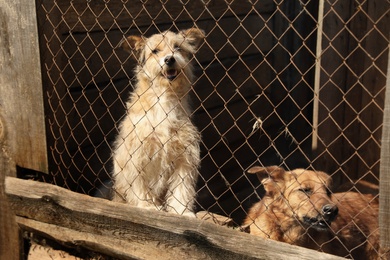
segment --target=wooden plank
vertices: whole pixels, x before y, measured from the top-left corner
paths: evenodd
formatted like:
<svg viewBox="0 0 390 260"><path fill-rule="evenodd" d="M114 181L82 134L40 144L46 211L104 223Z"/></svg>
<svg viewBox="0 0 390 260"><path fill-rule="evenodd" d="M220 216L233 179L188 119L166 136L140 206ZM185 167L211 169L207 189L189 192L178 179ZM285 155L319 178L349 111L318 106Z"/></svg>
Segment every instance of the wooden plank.
<svg viewBox="0 0 390 260"><path fill-rule="evenodd" d="M0 186L0 255L2 259L16 260L21 258L21 248L19 242L19 232L18 227L15 221L13 212L7 199L5 193L5 189L4 182L6 176L16 176L16 169L13 163L7 155L6 146L4 142L4 136L2 131L1 119L0 121Z"/></svg>
<svg viewBox="0 0 390 260"><path fill-rule="evenodd" d="M390 56L388 52L387 78L385 100L385 104L383 124L381 148L380 168L379 197L380 206L379 213L380 244L384 251L390 250L390 187L390 121Z"/></svg>
<svg viewBox="0 0 390 260"><path fill-rule="evenodd" d="M358 153L364 155L363 158L359 158L357 166L359 177L365 176L365 180L377 183L380 173L380 166L381 140L385 94L386 78L386 67L388 67L388 57L390 37L390 15L383 15L389 12L390 8L390 3L385 0L374 0L358 6L355 9L361 8L364 19L364 23L358 20L356 21L357 27L356 31L363 31L362 35L358 35L361 46L360 53L356 57L356 63L363 64L358 76L357 87L362 89L362 93L360 97L360 110L357 116L359 128L359 135L356 135L356 130L351 130L351 136L359 138ZM365 24L363 28L360 27L361 24Z"/></svg>
<svg viewBox="0 0 390 260"><path fill-rule="evenodd" d="M43 106L37 28L35 1L26 2L17 0L12 2L0 1L0 130L0 255L2 259L21 259L21 244L19 240L19 231L5 194L4 181L6 176L16 176L16 165L43 172L47 172L47 165Z"/></svg>
<svg viewBox="0 0 390 260"><path fill-rule="evenodd" d="M75 193L59 187L43 183L13 178L6 178L6 190L15 213L19 216L18 221L25 229L37 231L41 235L64 242L68 245L83 247L124 259L127 258L150 259L156 256L166 259L188 258L217 259L312 259L338 259L334 256L299 247L269 240L265 240L239 231L216 225L207 221L167 213L136 208L126 205Z"/></svg>
<svg viewBox="0 0 390 260"><path fill-rule="evenodd" d="M37 8L39 43L41 52L42 74L43 87L44 91L44 102L46 114L45 121L47 124L47 146L52 150L48 158L50 175L45 175L44 178L46 182L53 182L59 185L65 185L65 180L70 179L68 171L64 170L60 172L59 169L62 165L65 170L70 165L69 161L59 159L58 154L66 154L67 145L66 141L71 135L71 130L66 122L68 116L72 110L73 102L69 96L66 83L75 79L75 77L68 77L62 73L65 65L58 66L59 61L66 64L69 58L64 54L63 45L65 37L57 33L61 26L62 19L60 10L56 6L57 2L53 1L39 1Z"/></svg>
<svg viewBox="0 0 390 260"><path fill-rule="evenodd" d="M80 0L70 2L62 0L58 7L63 14L64 21L63 25L66 30L74 32L98 31L103 30L134 27L139 28L143 27L147 30L157 24L171 24L174 28L174 23L186 21L197 21L211 18L217 20L220 16L228 14L231 16L245 15L250 12L256 10L256 12L269 12L275 8L273 1L269 0L261 1L255 1L254 5L251 1L228 1L223 0L205 1L187 1L186 3L175 1L158 2L150 1L129 1L124 3L123 1L111 1L108 3L104 1L99 1L87 2Z"/></svg>
<svg viewBox="0 0 390 260"><path fill-rule="evenodd" d="M275 155L281 157L281 162L288 168L293 168L299 160L306 160L312 157L312 151L310 145L307 140L313 132L311 119L312 115L313 90L316 37L315 31L318 25L316 21L311 18L318 16L318 1L313 2L309 2L303 7L299 1L284 1L277 9L273 31L278 40L275 44L275 46L271 53L274 57L271 64L275 71L274 75L275 79L272 83L272 91L273 93L271 101L274 104L276 116L283 122L284 128L279 130L283 131L289 138L288 142L282 142L282 138L272 139L271 146L275 148ZM301 154L297 156L288 153L279 153L279 150L291 144L298 144L297 150ZM300 167L306 167L310 164L306 162L303 166L300 161ZM290 30L290 26L293 26L294 30Z"/></svg>
<svg viewBox="0 0 390 260"><path fill-rule="evenodd" d="M120 43L126 35L142 35L136 27L128 30L124 33L118 30L113 30L108 33L104 31L100 31L81 33L72 32L65 35L61 31L57 31L58 37L61 37L63 44L63 54L69 59L63 60L56 58L55 60L62 73L68 87L87 89L89 85L92 89L97 84L106 82L120 78L131 77L135 64L133 59L129 59L129 54L120 48ZM222 17L218 22L219 28L215 28L215 21L209 19L196 22L196 26L205 30L207 37L204 43L196 54L196 64L225 63L225 59L237 60L241 57L245 57L268 52L273 47L272 24L265 27L265 20L269 20L269 14L264 14L260 15L254 14L250 14L241 21L234 17ZM151 29L143 36L147 37L155 33L161 31L170 29L170 25L163 24L157 29ZM181 29L189 28L194 26L193 21L186 21L177 25L178 28L171 28L174 31ZM51 24L46 24L45 27L51 27ZM55 42L47 44L57 44ZM263 60L259 57L259 61Z"/></svg>
<svg viewBox="0 0 390 260"><path fill-rule="evenodd" d="M323 169L330 173L335 173L332 177L336 186L345 181L344 176L340 169L340 165L344 163L343 150L339 148L344 146L344 140L340 134L344 123L345 103L343 98L346 82L346 76L348 73L348 69L339 53L342 55L348 55L348 44L349 32L345 28L343 21L347 21L351 12L350 7L351 1L325 1L324 11L322 44L323 48L321 56L321 68L318 111L318 146L315 152L318 159L315 160L314 165L317 169Z"/></svg>
<svg viewBox="0 0 390 260"><path fill-rule="evenodd" d="M344 141L342 148L343 156L343 169L348 178L354 179L363 178L371 182L377 182L379 177L380 139L380 128L383 118L383 114L384 88L386 80L384 75L387 64L382 61L387 59L384 57L389 45L389 38L388 34L390 21L389 16L384 16L379 19L389 7L389 3L385 0L375 0L363 4L352 1L350 6L351 14L347 25L350 31L348 37L348 52L341 54L344 58L347 69L345 88L344 93L345 111L342 126ZM388 36L382 36L378 37L378 33ZM360 154L365 156L358 156L355 154Z"/></svg>
<svg viewBox="0 0 390 260"><path fill-rule="evenodd" d="M336 185L348 181L361 178L371 182L377 183L379 176L380 138L384 97L385 72L389 39L389 16L384 15L389 5L385 0L375 0L362 4L352 1L330 1L325 3L321 66L321 78L319 110L319 148L317 152L319 158L315 163L317 169L327 169L329 173L334 173L333 178Z"/></svg>
<svg viewBox="0 0 390 260"><path fill-rule="evenodd" d="M42 87L39 54L36 11L35 2L14 1L12 2L0 1L0 10L1 37L0 46L0 114L3 119L3 131L7 134L10 156L18 166L35 170L42 172L47 172L47 160L46 143L42 94Z"/></svg>

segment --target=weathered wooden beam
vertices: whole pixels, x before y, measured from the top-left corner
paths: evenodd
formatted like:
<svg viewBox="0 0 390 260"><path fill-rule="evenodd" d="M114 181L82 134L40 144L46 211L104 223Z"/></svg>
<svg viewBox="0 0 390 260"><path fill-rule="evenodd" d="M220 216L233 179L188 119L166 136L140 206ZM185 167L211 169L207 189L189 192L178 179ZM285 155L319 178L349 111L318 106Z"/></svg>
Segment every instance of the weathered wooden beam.
<svg viewBox="0 0 390 260"><path fill-rule="evenodd" d="M67 245L84 248L122 259L134 258L139 259L182 259L187 258L198 259L338 259L334 256L287 244L263 239L225 227L219 226L210 222L163 212L154 211L137 208L124 204L91 197L73 192L53 185L14 178L6 178L6 191L20 226L25 230L36 232L40 235L50 238Z"/></svg>
<svg viewBox="0 0 390 260"><path fill-rule="evenodd" d="M385 104L382 135L381 150L380 176L379 189L380 192L379 197L380 206L379 213L379 222L380 238L381 248L385 251L390 250L390 185L390 55L388 55L387 78L385 100Z"/></svg>
<svg viewBox="0 0 390 260"><path fill-rule="evenodd" d="M0 208L0 259L20 259L21 250L17 226L4 194L4 184L5 176L16 176L16 165L31 169L47 172L47 162L46 155L44 118L38 42L35 1L0 1Z"/></svg>
<svg viewBox="0 0 390 260"><path fill-rule="evenodd" d="M20 248L19 233L18 227L13 216L10 206L5 194L5 186L4 182L6 176L16 176L16 166L9 159L4 152L4 143L2 139L1 122L0 123L0 258L8 259L12 260L20 259Z"/></svg>
<svg viewBox="0 0 390 260"><path fill-rule="evenodd" d="M18 166L42 172L48 172L44 116L43 93L41 77L37 23L35 1L30 1L26 3L23 1L0 1L0 39L0 118L2 126L2 130L7 137L7 154Z"/></svg>

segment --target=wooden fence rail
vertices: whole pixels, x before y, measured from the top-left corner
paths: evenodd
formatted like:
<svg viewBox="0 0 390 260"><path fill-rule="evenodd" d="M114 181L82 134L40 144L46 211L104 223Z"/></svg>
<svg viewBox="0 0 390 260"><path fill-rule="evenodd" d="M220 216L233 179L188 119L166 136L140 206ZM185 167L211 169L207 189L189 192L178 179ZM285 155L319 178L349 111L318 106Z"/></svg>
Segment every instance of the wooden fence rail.
<svg viewBox="0 0 390 260"><path fill-rule="evenodd" d="M337 259L337 257L304 248L269 240L265 240L230 228L220 226L206 221L162 212L146 210L80 194L52 185L33 181L7 177L5 181L6 189L12 208L17 216L17 222L22 229L56 241L69 247L89 250L120 259L264 259Z"/></svg>

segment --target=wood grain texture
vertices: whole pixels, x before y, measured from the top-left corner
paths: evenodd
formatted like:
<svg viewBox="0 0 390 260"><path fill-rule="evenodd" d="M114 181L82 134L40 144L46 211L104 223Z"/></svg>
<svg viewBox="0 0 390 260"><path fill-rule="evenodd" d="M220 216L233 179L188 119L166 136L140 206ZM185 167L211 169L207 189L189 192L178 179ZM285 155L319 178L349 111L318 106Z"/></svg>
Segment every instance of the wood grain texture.
<svg viewBox="0 0 390 260"><path fill-rule="evenodd" d="M337 259L333 256L302 248L269 240L265 240L228 228L219 226L209 222L162 212L152 211L136 208L124 204L112 202L75 193L59 187L43 183L13 178L6 178L6 191L10 199L12 207L18 216L17 221L23 229L35 232L68 245L82 247L122 259L134 258L139 259L183 259L187 258L196 259L314 259Z"/></svg>
<svg viewBox="0 0 390 260"><path fill-rule="evenodd" d="M35 2L13 1L0 1L0 114L3 119L3 131L7 135L9 150L9 156L18 166L43 172L47 172L46 137L45 138L44 115L42 93L42 86L40 65Z"/></svg>
<svg viewBox="0 0 390 260"><path fill-rule="evenodd" d="M335 185L364 177L366 181L377 183L379 176L380 146L381 125L383 116L385 77L387 63L388 36L390 16L384 15L388 2L381 0L375 0L363 5L353 1L326 1L324 9L319 100L318 134L319 139L317 155L322 158L314 163L316 169L326 169L327 172L334 173L332 177ZM356 154L365 155L359 158Z"/></svg>
<svg viewBox="0 0 390 260"><path fill-rule="evenodd" d="M17 174L11 169L14 168L15 170L15 165L10 162L5 153L4 147L4 143L0 140L0 259L4 259L15 260L20 258L20 252L18 228L14 218L13 212L11 211L10 206L5 194L5 187L4 183L5 179L5 176L14 176Z"/></svg>
<svg viewBox="0 0 390 260"><path fill-rule="evenodd" d="M44 172L47 171L47 163L46 154L43 105L38 42L35 1L0 1L0 207L0 259L21 259L21 244L19 240L18 228L8 202L5 197L4 182L6 176L16 176L16 165Z"/></svg>
<svg viewBox="0 0 390 260"><path fill-rule="evenodd" d="M74 32L80 32L113 29L131 27L136 25L136 27L147 26L151 24L168 23L176 23L191 20L196 21L204 19L212 19L216 20L221 16L230 13L234 10L234 14L239 15L245 15L253 10L271 11L274 7L273 1L266 0L260 1L227 1L223 0L205 1L181 1L181 4L175 1L157 2L151 2L131 1L124 3L117 1L118 3L107 8L107 4L103 1L86 2L77 0L73 2L70 8L68 2L61 2L58 7L63 14L66 26ZM100 18L105 16L107 21L97 22L96 18ZM115 16L115 22L112 20Z"/></svg>
<svg viewBox="0 0 390 260"><path fill-rule="evenodd" d="M382 136L381 162L380 165L380 177L379 192L380 190L379 199L380 203L379 216L379 225L381 244L381 248L386 251L386 250L390 251L390 188L389 190L390 184L390 54L388 58L387 73L387 77L385 105L384 114Z"/></svg>

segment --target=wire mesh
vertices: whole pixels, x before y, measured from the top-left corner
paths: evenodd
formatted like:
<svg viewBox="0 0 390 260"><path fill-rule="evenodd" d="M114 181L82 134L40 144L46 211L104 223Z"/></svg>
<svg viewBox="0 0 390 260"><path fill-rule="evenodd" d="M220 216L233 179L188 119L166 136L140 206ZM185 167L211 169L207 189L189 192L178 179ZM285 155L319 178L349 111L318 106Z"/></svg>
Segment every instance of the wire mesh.
<svg viewBox="0 0 390 260"><path fill-rule="evenodd" d="M136 35L146 37L169 30L176 31L193 27L205 30L205 39L191 61L194 66L195 79L190 92L192 112L191 118L202 136L200 156L201 162L196 189L196 211L214 212L232 218L237 225L241 224L251 206L264 195L264 188L256 176L245 173L253 165L279 165L288 170L303 168L326 171L333 179L334 186L344 191L367 192L357 181L367 181L377 185L379 178L380 146L386 77L387 56L389 49L389 1L381 0L369 1L221 1L37 1L37 7L47 124L50 176L45 176L45 181L82 193L105 197L112 187L112 153L120 124L126 115L126 103L135 86L137 61L119 47L125 36Z"/></svg>

